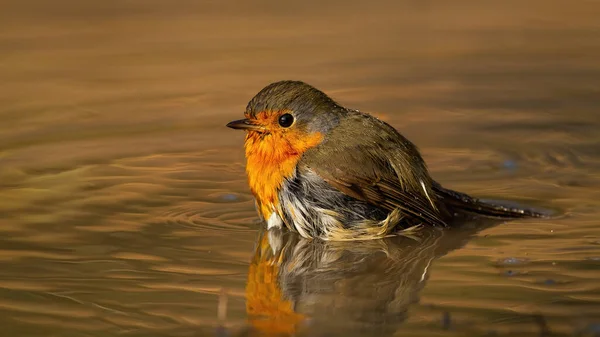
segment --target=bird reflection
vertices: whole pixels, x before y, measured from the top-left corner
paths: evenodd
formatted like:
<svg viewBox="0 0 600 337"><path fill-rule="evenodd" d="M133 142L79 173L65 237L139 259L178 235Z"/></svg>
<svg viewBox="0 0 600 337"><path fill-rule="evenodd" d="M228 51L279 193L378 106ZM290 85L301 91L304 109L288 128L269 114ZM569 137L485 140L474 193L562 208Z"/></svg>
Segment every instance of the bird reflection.
<svg viewBox="0 0 600 337"><path fill-rule="evenodd" d="M248 326L243 335L248 336L271 336L310 335L327 336L333 334L342 336L363 335L381 336L392 335L407 317L410 305L419 302L419 293L425 285L434 260L464 245L478 232L493 225L489 222L469 222L450 229L423 228L410 235L392 237L371 241L329 242L304 239L293 233L276 230L262 231L259 236L255 253L249 271L246 292L247 302Z"/></svg>

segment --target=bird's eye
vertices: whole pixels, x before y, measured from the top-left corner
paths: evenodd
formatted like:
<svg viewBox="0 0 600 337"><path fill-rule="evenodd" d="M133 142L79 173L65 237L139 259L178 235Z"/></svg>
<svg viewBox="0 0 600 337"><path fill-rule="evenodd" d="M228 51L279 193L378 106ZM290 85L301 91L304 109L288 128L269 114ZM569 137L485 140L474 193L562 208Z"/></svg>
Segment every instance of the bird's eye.
<svg viewBox="0 0 600 337"><path fill-rule="evenodd" d="M294 122L294 118L291 114L287 113L282 115L281 115L278 120L279 125L285 128L290 127L293 123Z"/></svg>

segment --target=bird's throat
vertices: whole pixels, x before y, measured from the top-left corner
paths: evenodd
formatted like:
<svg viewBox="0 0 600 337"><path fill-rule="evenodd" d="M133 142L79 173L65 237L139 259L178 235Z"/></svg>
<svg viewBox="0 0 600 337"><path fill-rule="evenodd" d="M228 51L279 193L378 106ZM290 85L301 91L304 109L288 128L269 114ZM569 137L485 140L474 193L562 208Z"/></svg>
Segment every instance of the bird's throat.
<svg viewBox="0 0 600 337"><path fill-rule="evenodd" d="M259 212L266 221L274 211L281 216L282 212L278 195L286 179L292 178L296 172L296 167L304 152L320 143L323 137L319 132L306 136L301 136L290 132L285 134L272 133L267 135L249 132L246 138L245 150L247 161L246 169L250 188L256 199Z"/></svg>

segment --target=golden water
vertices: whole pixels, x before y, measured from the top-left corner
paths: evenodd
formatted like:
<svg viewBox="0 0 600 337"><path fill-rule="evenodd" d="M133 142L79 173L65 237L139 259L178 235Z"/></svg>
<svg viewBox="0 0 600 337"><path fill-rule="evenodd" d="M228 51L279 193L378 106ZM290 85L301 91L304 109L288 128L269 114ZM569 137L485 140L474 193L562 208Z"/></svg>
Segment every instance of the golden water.
<svg viewBox="0 0 600 337"><path fill-rule="evenodd" d="M589 336L600 332L600 2L592 1L327 1L157 1L9 1L0 2L0 336L254 336L295 333L300 336L396 335L484 336L488 335ZM242 148L243 134L223 127L229 120L241 118L246 102L265 85L281 79L301 79L325 91L343 105L377 114L419 145L435 179L447 186L480 197L513 201L556 211L555 219L514 221L494 226L478 223L450 233L426 231L415 237L352 245L309 243L285 233L261 234L245 179Z"/></svg>

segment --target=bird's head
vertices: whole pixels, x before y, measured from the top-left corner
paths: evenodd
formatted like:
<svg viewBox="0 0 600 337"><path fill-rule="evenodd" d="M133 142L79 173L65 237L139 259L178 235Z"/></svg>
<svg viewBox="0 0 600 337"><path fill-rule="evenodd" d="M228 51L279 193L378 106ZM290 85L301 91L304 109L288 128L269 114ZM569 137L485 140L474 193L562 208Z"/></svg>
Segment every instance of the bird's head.
<svg viewBox="0 0 600 337"><path fill-rule="evenodd" d="M327 95L315 88L305 83L297 81L282 81L270 84L259 92L247 105L244 119L233 121L226 125L231 128L249 131L246 140L246 147L254 147L266 142L271 146L275 146L282 150L298 153L314 145L315 142L320 142L329 130L336 125L339 119L339 112L344 109L338 105Z"/></svg>

